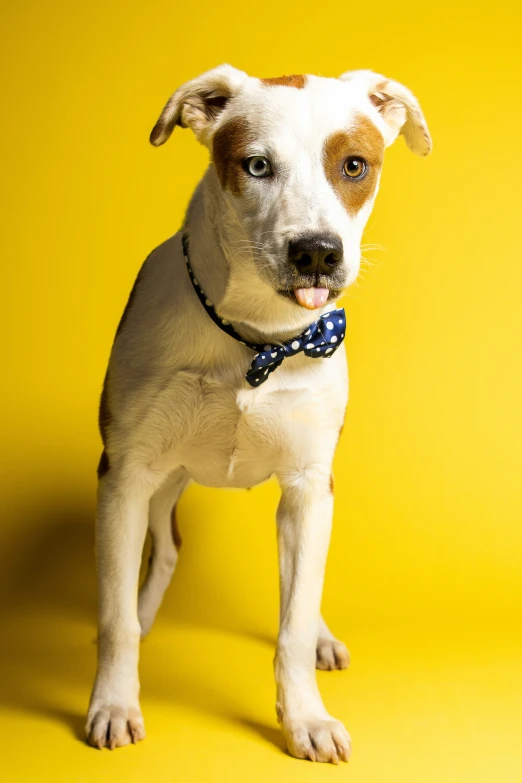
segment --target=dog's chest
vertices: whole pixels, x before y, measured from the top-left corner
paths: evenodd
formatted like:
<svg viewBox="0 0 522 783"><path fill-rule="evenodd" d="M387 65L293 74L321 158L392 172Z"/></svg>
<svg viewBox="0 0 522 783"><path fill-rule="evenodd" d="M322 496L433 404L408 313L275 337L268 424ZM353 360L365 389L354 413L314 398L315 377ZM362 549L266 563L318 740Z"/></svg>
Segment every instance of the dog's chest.
<svg viewBox="0 0 522 783"><path fill-rule="evenodd" d="M176 394L178 407L181 399L185 400L183 411L177 410L184 423L181 439L177 437L169 455L175 463L182 465L197 483L215 487L249 487L264 481L281 467L296 450L300 454L314 451L315 441L320 441L326 424L324 410L318 412L318 399L306 388L283 389L273 377L269 387L255 390L227 387L200 376L185 379L187 383L186 394ZM334 431L342 412L331 406L329 417Z"/></svg>
<svg viewBox="0 0 522 783"><path fill-rule="evenodd" d="M271 395L257 395L248 391L223 389L201 381L201 392L195 400L190 415L190 425L176 455L194 480L203 485L219 487L250 487L267 479L275 469L274 460L277 446L282 447L285 436L280 427L280 405L271 405Z"/></svg>

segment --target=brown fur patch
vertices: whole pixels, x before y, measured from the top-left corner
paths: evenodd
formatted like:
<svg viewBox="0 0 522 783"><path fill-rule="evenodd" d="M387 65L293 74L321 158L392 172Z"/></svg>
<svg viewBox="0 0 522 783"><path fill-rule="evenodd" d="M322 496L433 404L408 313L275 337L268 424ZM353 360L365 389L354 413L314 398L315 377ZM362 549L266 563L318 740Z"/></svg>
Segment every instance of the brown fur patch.
<svg viewBox="0 0 522 783"><path fill-rule="evenodd" d="M305 87L307 78L305 75L297 74L271 78L264 78L259 81L265 86L283 86L292 87L298 89L302 89Z"/></svg>
<svg viewBox="0 0 522 783"><path fill-rule="evenodd" d="M103 450L99 462L97 470L97 475L99 480L104 477L108 471L110 466L109 461L107 454L105 450Z"/></svg>
<svg viewBox="0 0 522 783"><path fill-rule="evenodd" d="M223 190L229 189L234 195L240 195L242 184L247 175L243 168L243 161L246 156L246 147L249 136L249 128L245 120L240 118L235 118L225 123L219 128L214 137L212 155L214 164Z"/></svg>
<svg viewBox="0 0 522 783"><path fill-rule="evenodd" d="M173 541L176 548L179 552L182 542L182 539L180 533L177 521L176 510L176 505L174 505L171 514L171 528Z"/></svg>
<svg viewBox="0 0 522 783"><path fill-rule="evenodd" d="M378 128L366 117L360 114L350 131L339 131L331 135L325 142L323 153L323 163L327 177L346 210L350 215L356 215L366 202L374 194L383 160L384 150L384 139ZM367 162L368 170L365 176L360 180L353 180L343 173L343 167L346 159L351 156L362 157Z"/></svg>

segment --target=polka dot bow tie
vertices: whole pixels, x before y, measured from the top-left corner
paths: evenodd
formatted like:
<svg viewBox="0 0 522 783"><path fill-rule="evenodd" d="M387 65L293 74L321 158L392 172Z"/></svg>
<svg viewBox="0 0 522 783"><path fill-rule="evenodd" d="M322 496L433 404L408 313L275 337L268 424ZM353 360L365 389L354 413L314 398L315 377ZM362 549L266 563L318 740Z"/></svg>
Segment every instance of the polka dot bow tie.
<svg viewBox="0 0 522 783"><path fill-rule="evenodd" d="M182 239L184 256L188 272L196 293L208 314L220 329L241 343L256 352L250 368L245 376L248 383L255 388L266 381L269 374L278 368L286 358L302 352L310 358L330 358L345 339L345 311L341 308L326 313L299 335L278 344L258 344L247 341L236 331L229 321L220 317L215 310L213 304L202 289L190 265L188 236L184 234Z"/></svg>

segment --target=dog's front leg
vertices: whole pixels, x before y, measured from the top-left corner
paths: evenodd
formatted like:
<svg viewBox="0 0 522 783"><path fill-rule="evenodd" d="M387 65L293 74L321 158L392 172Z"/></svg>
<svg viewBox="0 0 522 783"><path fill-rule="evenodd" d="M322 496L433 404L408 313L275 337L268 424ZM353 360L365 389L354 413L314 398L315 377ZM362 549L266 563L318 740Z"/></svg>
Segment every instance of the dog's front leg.
<svg viewBox="0 0 522 783"><path fill-rule="evenodd" d="M343 725L331 717L324 706L317 686L315 670L321 599L325 565L330 536L333 506L329 472L315 467L290 476L280 477L283 492L277 514L281 598L280 627L275 662L275 672L277 688L277 711L289 751L295 757L335 763L340 759L348 760L350 749L350 738Z"/></svg>
<svg viewBox="0 0 522 783"><path fill-rule="evenodd" d="M90 702L86 729L89 743L100 748L107 746L112 749L144 738L145 732L139 701L138 658L140 627L137 614L137 593L140 563L147 526L148 503L154 487L138 476L126 477L112 467L99 484L96 535L99 600L98 637L98 668Z"/></svg>

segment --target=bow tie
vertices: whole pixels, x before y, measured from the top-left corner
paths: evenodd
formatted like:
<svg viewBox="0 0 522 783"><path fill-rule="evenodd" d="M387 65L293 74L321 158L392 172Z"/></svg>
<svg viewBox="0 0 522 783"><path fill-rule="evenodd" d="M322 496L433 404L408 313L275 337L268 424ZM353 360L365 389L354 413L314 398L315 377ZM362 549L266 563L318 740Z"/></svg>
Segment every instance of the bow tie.
<svg viewBox="0 0 522 783"><path fill-rule="evenodd" d="M188 236L184 233L182 240L184 257L189 275L196 293L208 314L220 329L241 343L256 352L250 368L245 376L248 383L255 388L266 381L269 374L278 368L286 358L302 352L310 358L330 358L345 339L345 311L341 307L323 315L300 334L281 343L256 344L245 340L234 328L229 321L220 317L215 310L213 304L204 292L196 278L190 265Z"/></svg>

